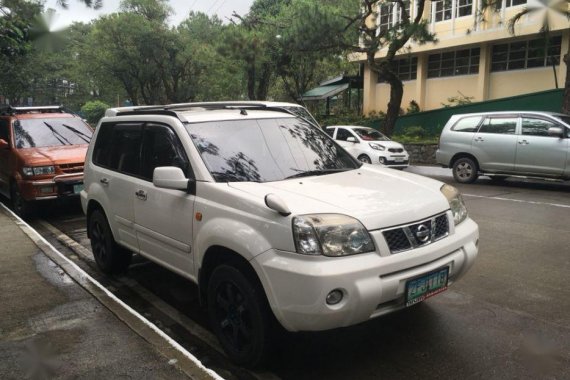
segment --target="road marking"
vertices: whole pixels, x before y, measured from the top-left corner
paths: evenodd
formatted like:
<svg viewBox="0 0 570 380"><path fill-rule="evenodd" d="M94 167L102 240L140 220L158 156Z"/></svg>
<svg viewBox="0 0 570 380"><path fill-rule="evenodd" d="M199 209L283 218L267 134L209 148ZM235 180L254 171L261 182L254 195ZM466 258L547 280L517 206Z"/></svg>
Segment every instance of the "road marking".
<svg viewBox="0 0 570 380"><path fill-rule="evenodd" d="M461 195L467 197L480 198L496 200L508 201L520 203L526 203L536 205L542 205L554 207L565 208L570 208L570 205L561 204L545 202L533 201L515 199L499 197L487 196L476 195L470 194L463 194Z"/></svg>
<svg viewBox="0 0 570 380"><path fill-rule="evenodd" d="M135 280L121 277L116 280L126 286L158 310L169 317L185 329L208 345L222 355L227 358L227 356L223 350L214 334L207 330L155 295L142 286ZM56 227L44 220L40 220L38 223L53 235L57 240L79 256L88 262L94 262L91 250L83 246L61 231ZM278 380L280 378L270 373L247 370L251 375L260 380Z"/></svg>
<svg viewBox="0 0 570 380"><path fill-rule="evenodd" d="M163 348L168 351L167 358L173 356L175 350L179 355L179 368L192 378L223 380L217 373L203 365L198 359L143 316L126 304L59 251L33 228L0 202L0 207L9 215L26 235L51 259L81 286L136 332L150 343L155 345L157 349ZM145 327L151 331L142 331L137 322ZM156 344L158 340L168 348ZM124 314L130 314L130 319ZM148 333L154 333L153 337Z"/></svg>

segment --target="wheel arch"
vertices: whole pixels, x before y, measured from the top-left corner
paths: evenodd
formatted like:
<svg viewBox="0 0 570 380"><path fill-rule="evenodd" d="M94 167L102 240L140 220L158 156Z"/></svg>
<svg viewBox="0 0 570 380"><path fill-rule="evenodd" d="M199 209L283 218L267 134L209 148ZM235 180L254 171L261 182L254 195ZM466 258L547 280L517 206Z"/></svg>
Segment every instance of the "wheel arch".
<svg viewBox="0 0 570 380"><path fill-rule="evenodd" d="M449 167L453 168L453 167L458 159L463 158L469 158L473 160L477 166L478 171L480 170L480 166L479 162L475 156L473 154L464 152L460 152L455 154L450 161L450 163Z"/></svg>

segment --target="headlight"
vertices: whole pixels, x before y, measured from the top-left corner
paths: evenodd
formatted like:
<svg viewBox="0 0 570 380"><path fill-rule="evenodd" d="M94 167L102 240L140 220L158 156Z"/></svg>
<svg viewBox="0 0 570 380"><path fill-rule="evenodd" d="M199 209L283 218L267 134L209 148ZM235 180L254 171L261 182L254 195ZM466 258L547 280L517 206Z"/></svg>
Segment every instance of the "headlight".
<svg viewBox="0 0 570 380"><path fill-rule="evenodd" d="M369 146L375 150L381 151L385 151L386 148L382 145L375 143L369 143Z"/></svg>
<svg viewBox="0 0 570 380"><path fill-rule="evenodd" d="M343 256L374 251L375 247L371 237L368 232L361 223L357 220L348 216L336 214L315 214L296 217L293 220L293 233L297 252L303 254L310 255Z"/></svg>
<svg viewBox="0 0 570 380"><path fill-rule="evenodd" d="M22 169L22 173L26 176L37 176L54 174L55 172L55 167L53 166L42 166L38 167L23 167Z"/></svg>
<svg viewBox="0 0 570 380"><path fill-rule="evenodd" d="M464 202L462 197L459 192L455 187L446 184L441 187L441 191L447 199L449 203L453 216L455 225L459 224L467 218L468 213Z"/></svg>

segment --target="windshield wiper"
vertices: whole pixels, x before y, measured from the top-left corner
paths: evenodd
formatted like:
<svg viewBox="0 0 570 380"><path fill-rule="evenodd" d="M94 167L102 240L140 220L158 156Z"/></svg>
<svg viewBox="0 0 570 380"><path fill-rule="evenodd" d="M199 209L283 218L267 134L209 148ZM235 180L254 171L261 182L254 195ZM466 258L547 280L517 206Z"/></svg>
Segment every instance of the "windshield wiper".
<svg viewBox="0 0 570 380"><path fill-rule="evenodd" d="M89 143L91 139L91 136L87 135L84 133L68 125L62 123L61 125L66 128L70 130L76 134L80 138L86 142Z"/></svg>
<svg viewBox="0 0 570 380"><path fill-rule="evenodd" d="M287 177L284 179L290 179L303 177L323 175L335 173L348 171L354 169L346 168L341 168L339 169L322 169L312 170L301 172Z"/></svg>
<svg viewBox="0 0 570 380"><path fill-rule="evenodd" d="M44 123L50 130L54 136L62 145L66 145L66 143L65 143L66 141L68 145L72 145L70 141L53 128L51 125L44 121Z"/></svg>

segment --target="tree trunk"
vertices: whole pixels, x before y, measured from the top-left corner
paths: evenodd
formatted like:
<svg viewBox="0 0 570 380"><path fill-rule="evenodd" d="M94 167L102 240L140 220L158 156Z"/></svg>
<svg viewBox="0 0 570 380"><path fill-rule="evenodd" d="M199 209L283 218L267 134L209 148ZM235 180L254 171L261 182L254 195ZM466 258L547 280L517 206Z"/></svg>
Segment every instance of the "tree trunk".
<svg viewBox="0 0 570 380"><path fill-rule="evenodd" d="M566 75L564 93L563 97L563 101L562 112L566 114L570 114L570 53L567 53L564 57L564 62L566 65Z"/></svg>
<svg viewBox="0 0 570 380"><path fill-rule="evenodd" d="M396 122L398 118L400 112L401 104L403 96L403 85L400 79L396 75L389 73L384 77L386 77L390 86L390 99L387 107L387 111L384 123L384 131L387 136L391 136L395 128Z"/></svg>

